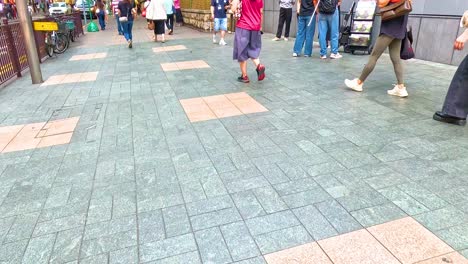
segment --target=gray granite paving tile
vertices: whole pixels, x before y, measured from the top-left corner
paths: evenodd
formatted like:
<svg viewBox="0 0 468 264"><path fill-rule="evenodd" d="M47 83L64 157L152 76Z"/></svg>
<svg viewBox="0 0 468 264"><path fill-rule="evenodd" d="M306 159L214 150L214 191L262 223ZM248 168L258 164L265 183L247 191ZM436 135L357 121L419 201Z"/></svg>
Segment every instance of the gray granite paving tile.
<svg viewBox="0 0 468 264"><path fill-rule="evenodd" d="M156 210L158 209L170 207L183 204L184 202L182 195L183 194L177 193L173 194L165 195L160 195L154 194L150 196L142 197L138 196L138 201L137 199L138 207L138 211L141 212Z"/></svg>
<svg viewBox="0 0 468 264"><path fill-rule="evenodd" d="M307 169L307 173L312 176L314 177L319 175L326 174L338 171L345 170L345 167L339 163L335 161L331 161L333 162L329 162L311 166L310 165Z"/></svg>
<svg viewBox="0 0 468 264"><path fill-rule="evenodd" d="M208 178L202 179L200 181L205 193L208 198L213 197L224 195L228 195L228 192L219 176L216 175Z"/></svg>
<svg viewBox="0 0 468 264"><path fill-rule="evenodd" d="M95 239L101 237L124 232L136 229L137 223L135 216L128 216L122 218L114 219L110 221L93 224L86 226L83 239L86 240Z"/></svg>
<svg viewBox="0 0 468 264"><path fill-rule="evenodd" d="M392 203L388 203L386 204L380 205L359 210L351 212L351 214L363 227L368 227L388 222L407 216L401 209Z"/></svg>
<svg viewBox="0 0 468 264"><path fill-rule="evenodd" d="M400 160L413 157L415 156L411 153L403 149L398 149L396 150L390 150L377 153L374 154L374 156L378 159L383 162L387 162Z"/></svg>
<svg viewBox="0 0 468 264"><path fill-rule="evenodd" d="M165 228L164 223L163 216L160 210L145 212L138 215L138 224L139 240L141 244L149 243L150 242L159 241L165 239Z"/></svg>
<svg viewBox="0 0 468 264"><path fill-rule="evenodd" d="M204 200L192 203L188 203L186 207L187 207L187 211L189 216L192 216L211 212L224 209L233 207L234 205L230 197L231 196L225 195L227 196L221 196Z"/></svg>
<svg viewBox="0 0 468 264"><path fill-rule="evenodd" d="M400 174L395 173L391 173L391 174L380 175L375 177L370 178L366 178L364 181L368 183L371 187L377 190L396 185L403 184L409 182L408 178Z"/></svg>
<svg viewBox="0 0 468 264"><path fill-rule="evenodd" d="M255 236L255 239L262 253L266 254L282 250L288 248L308 243L313 241L312 237L308 233L302 226L295 226L288 228L279 230Z"/></svg>
<svg viewBox="0 0 468 264"><path fill-rule="evenodd" d="M437 236L443 240L450 246L454 249L457 250L463 250L468 249L468 223L464 223L464 224L459 225L438 231L436 233Z"/></svg>
<svg viewBox="0 0 468 264"><path fill-rule="evenodd" d="M147 262L149 264L178 264L182 263L187 264L201 264L202 262L199 255L198 251L193 251L191 252L185 253L175 256L155 261Z"/></svg>
<svg viewBox="0 0 468 264"><path fill-rule="evenodd" d="M48 263L50 256L52 253L53 248L56 237L56 234L50 234L33 238L30 240L26 250L23 258L22 263L38 263L36 264L44 263Z"/></svg>
<svg viewBox="0 0 468 264"><path fill-rule="evenodd" d="M362 190L358 190L354 191L349 195L337 198L337 200L345 209L349 211L353 211L369 207L380 205L388 202L388 200L382 195L379 192L371 190L364 189Z"/></svg>
<svg viewBox="0 0 468 264"><path fill-rule="evenodd" d="M252 190L261 205L267 214L270 214L275 212L282 211L288 209L288 207L281 197L278 194L271 186L267 186L269 187L264 187Z"/></svg>
<svg viewBox="0 0 468 264"><path fill-rule="evenodd" d="M189 182L181 183L182 194L183 194L185 202L189 203L198 201L203 200L207 198L204 191L203 187L199 181L191 181L193 182Z"/></svg>
<svg viewBox="0 0 468 264"><path fill-rule="evenodd" d="M449 227L461 224L465 222L467 218L467 215L453 206L448 206L443 208L413 216L416 220L422 224L427 228L432 231L436 231L448 228Z"/></svg>
<svg viewBox="0 0 468 264"><path fill-rule="evenodd" d="M50 263L64 263L75 260L79 258L79 250L83 231L82 228L75 228L77 229L72 229L64 231L58 233L52 253L50 259Z"/></svg>
<svg viewBox="0 0 468 264"><path fill-rule="evenodd" d="M286 203L290 208L295 208L304 206L317 203L322 202L326 200L331 199L331 196L321 188L317 187L307 191L293 194L285 196L282 197Z"/></svg>
<svg viewBox="0 0 468 264"><path fill-rule="evenodd" d="M286 228L295 226L300 225L300 223L291 211L287 210L288 211L284 211L268 215L258 217L246 220L245 222L251 233L251 234L255 236Z"/></svg>
<svg viewBox="0 0 468 264"><path fill-rule="evenodd" d="M71 187L67 186L63 186L59 187L53 188L52 189L46 201L44 208L46 209L50 208L63 206L66 205L71 191Z"/></svg>
<svg viewBox="0 0 468 264"><path fill-rule="evenodd" d="M229 208L204 214L194 216L190 217L190 222L191 220L193 230L195 231L226 224L238 221L242 219L236 208Z"/></svg>
<svg viewBox="0 0 468 264"><path fill-rule="evenodd" d="M29 240L23 240L11 243L0 244L0 263L12 264L15 263L21 263L24 253L28 245Z"/></svg>
<svg viewBox="0 0 468 264"><path fill-rule="evenodd" d="M137 235L136 231L133 230L119 233L106 236L101 236L98 238L90 240L84 240L81 249L81 257L87 257L94 256L129 247L137 245Z"/></svg>
<svg viewBox="0 0 468 264"><path fill-rule="evenodd" d="M90 264L104 264L108 263L109 259L108 258L108 254L100 254L102 255L92 256L87 258L81 259L79 263Z"/></svg>
<svg viewBox="0 0 468 264"><path fill-rule="evenodd" d="M261 256L258 257L249 259L240 261L238 262L233 262L236 264L266 264L266 263L265 259Z"/></svg>
<svg viewBox="0 0 468 264"><path fill-rule="evenodd" d="M0 240L2 243L4 239L7 235L12 225L14 224L16 217L9 217L5 218L1 218L0 221Z"/></svg>
<svg viewBox="0 0 468 264"><path fill-rule="evenodd" d="M162 209L164 219L166 234L167 238L185 234L190 233L191 229L190 221L185 208L182 204L179 206L171 207Z"/></svg>
<svg viewBox="0 0 468 264"><path fill-rule="evenodd" d="M313 205L306 206L292 210L296 216L312 237L313 239L318 240L325 239L339 234L334 228L328 221Z"/></svg>
<svg viewBox="0 0 468 264"><path fill-rule="evenodd" d="M382 189L378 191L393 203L399 207L405 212L410 215L414 215L429 211L429 209L407 194L396 187L391 187Z"/></svg>
<svg viewBox="0 0 468 264"><path fill-rule="evenodd" d="M322 214L331 224L339 234L347 233L355 230L362 229L362 226L353 218L351 214L344 209L336 200L331 200L316 204L316 207Z"/></svg>
<svg viewBox="0 0 468 264"><path fill-rule="evenodd" d="M169 238L164 240L150 243L144 244L140 246L140 262L148 262L154 260L161 260L170 257L172 257L197 250L197 246L193 234L188 234L180 236Z"/></svg>
<svg viewBox="0 0 468 264"><path fill-rule="evenodd" d="M316 188L318 186L314 179L310 178L306 178L294 180L279 184L274 185L274 187L278 193L282 196L288 195L305 191Z"/></svg>
<svg viewBox="0 0 468 264"><path fill-rule="evenodd" d="M406 183L408 184L403 184L398 186L399 189L406 193L431 210L439 209L448 205L448 203L439 197L435 194L415 183Z"/></svg>
<svg viewBox="0 0 468 264"><path fill-rule="evenodd" d="M292 180L300 179L310 177L310 175L302 168L298 165L293 163L287 162L280 162L282 163L278 163L278 165L288 178ZM314 161L314 159L310 157L310 160ZM307 159L311 156L307 156L307 158L305 159ZM299 164L304 164L301 162L299 162Z"/></svg>
<svg viewBox="0 0 468 264"><path fill-rule="evenodd" d="M39 218L39 222L49 221L54 219L61 218L74 215L84 214L87 212L88 208L88 202L87 200L76 203L70 203L64 206L60 207L53 208L47 209L42 211Z"/></svg>
<svg viewBox="0 0 468 264"><path fill-rule="evenodd" d="M91 224L111 220L113 211L113 197L109 196L111 197L106 197L102 199L92 199L90 202L88 212L87 220L87 224Z"/></svg>
<svg viewBox="0 0 468 264"><path fill-rule="evenodd" d="M461 254L466 258L468 259L468 249L460 251L460 255Z"/></svg>
<svg viewBox="0 0 468 264"><path fill-rule="evenodd" d="M289 179L283 171L279 168L277 164L269 164L265 165L258 165L257 167L270 184L276 184L289 181Z"/></svg>
<svg viewBox="0 0 468 264"><path fill-rule="evenodd" d="M303 151L309 155L311 155L323 153L323 150L319 147L311 142L306 140L302 140L295 143L303 150Z"/></svg>
<svg viewBox="0 0 468 264"><path fill-rule="evenodd" d="M235 223L229 224L221 227L221 231L223 236L231 255L233 260L236 261L252 258L261 255L256 245L254 240L251 236L247 227L244 222L237 222Z"/></svg>
<svg viewBox="0 0 468 264"><path fill-rule="evenodd" d="M32 234L39 216L39 212L34 212L36 213L31 213L17 216L14 221L9 230L7 235L5 232L5 237L2 243L6 243L20 240L30 238Z"/></svg>
<svg viewBox="0 0 468 264"><path fill-rule="evenodd" d="M33 236L40 236L61 231L79 227L84 226L85 220L85 215L75 215L73 216L65 217L39 223L34 228Z"/></svg>
<svg viewBox="0 0 468 264"><path fill-rule="evenodd" d="M259 216L265 215L266 213L262 206L254 194L250 189L249 191L239 192L231 195L232 198L234 202L242 217L242 218L246 219L253 218Z"/></svg>
<svg viewBox="0 0 468 264"><path fill-rule="evenodd" d="M268 181L262 176L258 177L236 180L225 181L225 185L227 189L230 194L244 191L262 187L268 186L270 185Z"/></svg>
<svg viewBox="0 0 468 264"><path fill-rule="evenodd" d="M209 229L205 230L196 232L195 236L201 257L204 263L228 263L233 262L223 237L218 227Z"/></svg>
<svg viewBox="0 0 468 264"><path fill-rule="evenodd" d="M137 264L138 262L138 248L136 247L128 247L130 248L126 248L115 251L110 252L109 260L109 264Z"/></svg>
<svg viewBox="0 0 468 264"><path fill-rule="evenodd" d="M128 192L120 195L114 195L113 200L112 213L112 217L115 218L119 218L131 215L134 215L136 212L136 204L135 193L133 192Z"/></svg>
<svg viewBox="0 0 468 264"><path fill-rule="evenodd" d="M228 155L217 155L215 156L211 156L211 160L213 163L216 169L219 173L227 172L236 170L236 168L231 160Z"/></svg>

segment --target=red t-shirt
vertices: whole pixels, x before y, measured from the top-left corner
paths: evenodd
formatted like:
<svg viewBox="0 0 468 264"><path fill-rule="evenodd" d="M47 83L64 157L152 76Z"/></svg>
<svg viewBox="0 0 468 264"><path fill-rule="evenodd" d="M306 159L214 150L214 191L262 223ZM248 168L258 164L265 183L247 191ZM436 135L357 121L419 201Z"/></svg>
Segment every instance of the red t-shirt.
<svg viewBox="0 0 468 264"><path fill-rule="evenodd" d="M242 7L241 16L237 23L237 27L248 30L255 31L259 31L261 27L261 10L263 7L263 0L242 0Z"/></svg>

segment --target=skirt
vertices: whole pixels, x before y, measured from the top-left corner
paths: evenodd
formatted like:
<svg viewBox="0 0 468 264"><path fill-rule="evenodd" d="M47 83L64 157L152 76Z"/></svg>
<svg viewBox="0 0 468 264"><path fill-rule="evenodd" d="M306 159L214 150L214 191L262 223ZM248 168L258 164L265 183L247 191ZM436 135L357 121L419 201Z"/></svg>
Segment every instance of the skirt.
<svg viewBox="0 0 468 264"><path fill-rule="evenodd" d="M261 38L261 31L253 31L237 27L235 33L234 40L233 55L233 59L241 62L246 61L249 59L255 59L259 58L261 50L262 45Z"/></svg>
<svg viewBox="0 0 468 264"><path fill-rule="evenodd" d="M165 20L153 20L154 26L155 24L154 31L154 32L156 35L165 34Z"/></svg>

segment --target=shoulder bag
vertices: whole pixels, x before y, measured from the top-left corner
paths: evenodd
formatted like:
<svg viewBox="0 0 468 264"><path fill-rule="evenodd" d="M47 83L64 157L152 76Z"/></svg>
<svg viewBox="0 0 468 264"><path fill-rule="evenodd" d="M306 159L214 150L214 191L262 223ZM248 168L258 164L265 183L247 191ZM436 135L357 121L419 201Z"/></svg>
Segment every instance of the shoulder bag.
<svg viewBox="0 0 468 264"><path fill-rule="evenodd" d="M391 4L383 8L380 8L380 12L382 21L392 20L393 19L409 14L412 10L412 5L410 0L401 0L401 1L397 3Z"/></svg>
<svg viewBox="0 0 468 264"><path fill-rule="evenodd" d="M402 41L400 54L400 58L403 60L408 60L414 58L415 56L414 50L412 45L413 41L412 28L411 26L409 30L407 30L405 37Z"/></svg>
<svg viewBox="0 0 468 264"><path fill-rule="evenodd" d="M127 13L127 16L123 16L119 17L119 21L124 23L127 22L128 22L128 18L130 11L130 6Z"/></svg>

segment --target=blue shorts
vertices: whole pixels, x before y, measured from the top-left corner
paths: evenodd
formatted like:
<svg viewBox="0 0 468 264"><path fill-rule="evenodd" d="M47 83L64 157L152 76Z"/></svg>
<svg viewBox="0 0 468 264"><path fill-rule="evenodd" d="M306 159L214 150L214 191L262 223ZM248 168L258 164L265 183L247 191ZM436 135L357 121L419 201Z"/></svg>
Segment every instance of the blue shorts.
<svg viewBox="0 0 468 264"><path fill-rule="evenodd" d="M214 21L214 31L227 31L227 18L215 18Z"/></svg>

